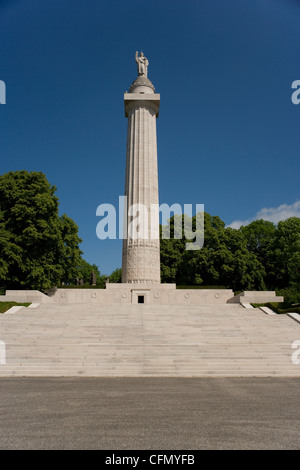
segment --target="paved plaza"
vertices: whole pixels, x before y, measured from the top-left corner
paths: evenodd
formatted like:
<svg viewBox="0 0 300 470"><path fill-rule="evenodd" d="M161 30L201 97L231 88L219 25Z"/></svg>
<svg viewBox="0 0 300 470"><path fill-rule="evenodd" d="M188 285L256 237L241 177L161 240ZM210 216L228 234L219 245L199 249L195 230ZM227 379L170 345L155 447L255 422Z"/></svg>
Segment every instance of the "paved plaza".
<svg viewBox="0 0 300 470"><path fill-rule="evenodd" d="M0 378L1 395L0 410L0 449L142 449L182 449L300 449L300 413L299 400L300 378L149 378Z"/></svg>

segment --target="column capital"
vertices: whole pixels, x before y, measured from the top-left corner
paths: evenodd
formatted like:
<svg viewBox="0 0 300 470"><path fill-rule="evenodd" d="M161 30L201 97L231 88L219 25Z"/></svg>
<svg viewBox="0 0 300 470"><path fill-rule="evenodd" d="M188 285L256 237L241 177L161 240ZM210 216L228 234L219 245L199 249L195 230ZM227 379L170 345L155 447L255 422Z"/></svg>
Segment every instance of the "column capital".
<svg viewBox="0 0 300 470"><path fill-rule="evenodd" d="M130 93L126 93L125 92L124 97L125 117L128 117L128 114L130 110L131 109L135 106L146 106L146 107L150 105L154 110L158 119L159 115L160 95L161 94L154 94Z"/></svg>

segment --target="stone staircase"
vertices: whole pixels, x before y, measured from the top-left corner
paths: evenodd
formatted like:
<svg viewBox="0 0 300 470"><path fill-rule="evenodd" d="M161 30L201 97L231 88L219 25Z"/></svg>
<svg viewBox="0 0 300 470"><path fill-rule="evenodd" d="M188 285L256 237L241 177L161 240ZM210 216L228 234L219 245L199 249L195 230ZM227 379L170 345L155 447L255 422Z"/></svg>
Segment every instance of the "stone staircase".
<svg viewBox="0 0 300 470"><path fill-rule="evenodd" d="M292 364L292 342L300 338L300 324L285 315L267 315L258 309L246 309L237 304L190 306L132 305L75 305L41 304L36 308L24 308L12 314L0 314L0 340L6 343L6 364L0 364L0 376L168 376L180 377L219 376L300 376L300 365Z"/></svg>

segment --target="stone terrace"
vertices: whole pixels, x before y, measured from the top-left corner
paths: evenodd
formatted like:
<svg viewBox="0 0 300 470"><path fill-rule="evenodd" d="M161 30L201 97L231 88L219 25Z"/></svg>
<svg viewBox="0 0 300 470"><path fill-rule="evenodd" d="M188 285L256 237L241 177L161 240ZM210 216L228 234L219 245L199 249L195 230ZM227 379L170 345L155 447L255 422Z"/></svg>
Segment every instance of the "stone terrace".
<svg viewBox="0 0 300 470"><path fill-rule="evenodd" d="M6 343L6 364L0 364L0 376L168 376L189 377L212 376L300 376L300 365L293 365L291 359L293 351L292 342L300 338L300 324L285 315L267 315L258 309L245 309L236 303L219 306L204 305L200 306L132 305L66 305L42 304L36 308L23 308L16 313L0 315L0 340Z"/></svg>

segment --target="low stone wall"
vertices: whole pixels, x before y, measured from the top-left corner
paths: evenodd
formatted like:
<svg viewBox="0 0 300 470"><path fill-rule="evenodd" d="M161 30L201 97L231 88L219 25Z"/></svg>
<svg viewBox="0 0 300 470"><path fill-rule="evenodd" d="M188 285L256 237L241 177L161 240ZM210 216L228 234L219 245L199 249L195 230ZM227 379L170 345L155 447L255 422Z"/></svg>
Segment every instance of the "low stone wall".
<svg viewBox="0 0 300 470"><path fill-rule="evenodd" d="M198 305L200 304L205 305L226 304L233 295L233 291L230 289L177 289L171 303L178 304L183 304Z"/></svg>
<svg viewBox="0 0 300 470"><path fill-rule="evenodd" d="M229 303L257 303L278 302L283 302L284 298L281 296L276 296L276 292L274 291L245 291L235 296L231 299L230 298Z"/></svg>
<svg viewBox="0 0 300 470"><path fill-rule="evenodd" d="M229 289L219 290L211 289L177 289L175 284L114 284L107 284L106 289L57 289L52 296L53 302L61 304L74 303L127 304L138 303L141 296L144 304L175 305L179 304L183 305L214 304L223 304L233 297L233 291Z"/></svg>
<svg viewBox="0 0 300 470"><path fill-rule="evenodd" d="M246 291L234 296L232 289L176 289L176 284L107 284L106 289L51 289L46 295L36 290L7 290L5 296L0 296L0 300L9 301L39 303L78 304L133 304L137 303L142 299L144 304L173 305L210 305L230 303L237 303L241 304L250 303L283 302L283 296L276 296L275 291Z"/></svg>
<svg viewBox="0 0 300 470"><path fill-rule="evenodd" d="M23 303L52 303L53 301L50 297L37 290L6 290L6 294L2 296L0 296L0 301L13 301Z"/></svg>
<svg viewBox="0 0 300 470"><path fill-rule="evenodd" d="M66 289L57 289L51 297L54 303L65 304L76 304L99 303L112 303L109 298L105 289L70 289L64 288Z"/></svg>

